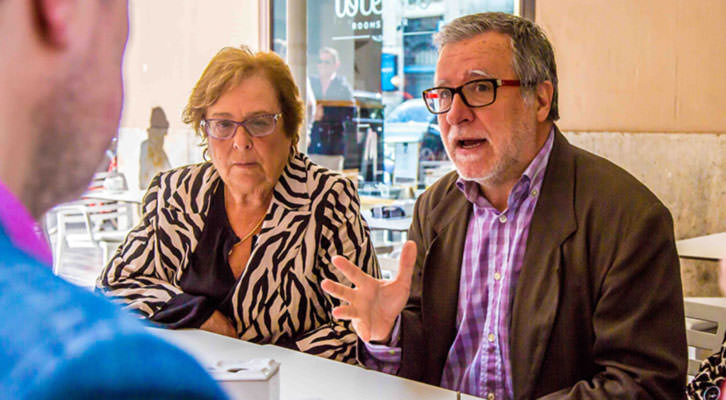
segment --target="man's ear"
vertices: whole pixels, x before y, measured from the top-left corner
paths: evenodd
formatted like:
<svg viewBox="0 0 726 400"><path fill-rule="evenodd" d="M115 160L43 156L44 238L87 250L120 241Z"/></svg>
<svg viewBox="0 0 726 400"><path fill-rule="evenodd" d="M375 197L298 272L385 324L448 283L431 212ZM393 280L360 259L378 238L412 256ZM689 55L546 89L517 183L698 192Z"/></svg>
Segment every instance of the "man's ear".
<svg viewBox="0 0 726 400"><path fill-rule="evenodd" d="M535 101L537 120L538 122L542 122L546 121L550 111L552 105L553 93L554 89L552 83L549 81L545 81L538 84L535 89Z"/></svg>
<svg viewBox="0 0 726 400"><path fill-rule="evenodd" d="M70 24L73 17L73 12L76 1L72 0L33 0L33 4L36 12L37 19L42 37L49 45L63 47L68 45L70 30Z"/></svg>

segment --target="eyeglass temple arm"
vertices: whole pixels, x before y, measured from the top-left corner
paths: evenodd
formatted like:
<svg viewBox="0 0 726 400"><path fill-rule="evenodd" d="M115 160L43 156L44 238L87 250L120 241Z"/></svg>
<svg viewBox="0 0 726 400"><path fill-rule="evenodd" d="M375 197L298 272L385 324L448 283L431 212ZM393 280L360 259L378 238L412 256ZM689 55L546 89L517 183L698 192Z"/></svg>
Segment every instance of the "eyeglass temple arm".
<svg viewBox="0 0 726 400"><path fill-rule="evenodd" d="M499 79L497 80L498 86L521 86L522 84L520 80L503 80Z"/></svg>

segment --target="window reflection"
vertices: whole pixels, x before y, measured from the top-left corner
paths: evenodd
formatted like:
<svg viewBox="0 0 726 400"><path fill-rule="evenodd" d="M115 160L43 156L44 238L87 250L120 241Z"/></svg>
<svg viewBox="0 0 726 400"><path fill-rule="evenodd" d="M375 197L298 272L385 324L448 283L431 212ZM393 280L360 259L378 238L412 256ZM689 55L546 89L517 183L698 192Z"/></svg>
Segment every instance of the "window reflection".
<svg viewBox="0 0 726 400"><path fill-rule="evenodd" d="M308 85L307 106L309 119L307 152L334 169L356 170L366 183L406 183L421 187L431 183L427 178L426 169L448 164L436 118L428 113L420 97L422 90L432 86L437 58L437 50L433 43L433 36L448 21L465 14L488 11L518 12L518 0L318 0L307 2L307 57ZM273 0L273 49L282 55L285 50L285 0ZM328 79L332 88L349 87L351 96L328 96L321 88L321 76L332 72L335 79ZM327 47L337 52L338 63L332 63L320 51ZM333 156L338 158L323 160L318 156Z"/></svg>

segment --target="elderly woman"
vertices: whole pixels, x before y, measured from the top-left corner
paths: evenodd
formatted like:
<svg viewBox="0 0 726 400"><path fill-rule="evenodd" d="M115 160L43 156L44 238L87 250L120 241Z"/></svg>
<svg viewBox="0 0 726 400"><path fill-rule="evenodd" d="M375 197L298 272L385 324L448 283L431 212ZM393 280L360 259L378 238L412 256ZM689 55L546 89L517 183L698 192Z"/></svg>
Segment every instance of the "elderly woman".
<svg viewBox="0 0 726 400"><path fill-rule="evenodd" d="M152 321L170 328L197 328L259 343L271 343L346 362L354 363L356 335L348 324L334 319L330 311L339 301L324 294L319 285L325 277L350 284L331 264L331 258L338 254L351 260L376 278L380 273L369 236L369 229L359 213L359 200L352 182L315 164L296 150L303 110L298 91L288 66L274 53L253 53L245 48L224 48L212 59L193 90L183 116L202 138L211 162L183 167L159 174L152 181L144 198L142 221L127 237L98 279L97 287Z"/></svg>

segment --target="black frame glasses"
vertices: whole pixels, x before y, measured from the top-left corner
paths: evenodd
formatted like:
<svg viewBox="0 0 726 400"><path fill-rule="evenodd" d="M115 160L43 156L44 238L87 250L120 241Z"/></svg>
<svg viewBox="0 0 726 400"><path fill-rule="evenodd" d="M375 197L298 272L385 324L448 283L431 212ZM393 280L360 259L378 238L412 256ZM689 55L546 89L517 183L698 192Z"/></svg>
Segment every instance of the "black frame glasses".
<svg viewBox="0 0 726 400"><path fill-rule="evenodd" d="M207 136L220 140L227 140L234 137L239 127L244 127L245 131L252 137L263 137L269 135L274 132L278 121L283 113L276 113L272 114L258 114L241 121L236 121L228 119L202 119L201 126ZM229 128L232 124L234 128L231 133L226 136L213 133L216 125L219 129L225 128ZM256 126L255 123L262 123Z"/></svg>
<svg viewBox="0 0 726 400"><path fill-rule="evenodd" d="M478 79L467 82L460 86L454 88L450 87L440 86L427 89L422 92L423 99L429 112L433 114L442 114L450 111L453 103L454 95L458 93L466 106L473 108L478 108L487 106L492 104L496 101L497 88L504 86L523 86L520 80L488 79ZM475 101L473 94L477 91L487 90L490 92L482 92L483 101ZM448 98L448 104L441 106L440 104L443 93ZM465 91L469 93L470 98L467 98Z"/></svg>

